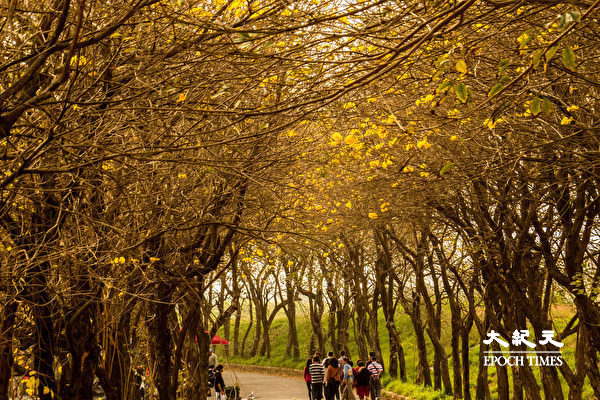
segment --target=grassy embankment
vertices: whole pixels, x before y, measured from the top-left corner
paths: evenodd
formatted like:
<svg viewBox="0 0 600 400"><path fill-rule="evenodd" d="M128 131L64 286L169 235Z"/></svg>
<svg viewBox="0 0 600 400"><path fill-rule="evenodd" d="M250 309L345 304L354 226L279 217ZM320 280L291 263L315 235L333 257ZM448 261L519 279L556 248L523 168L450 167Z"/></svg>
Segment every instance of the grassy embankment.
<svg viewBox="0 0 600 400"><path fill-rule="evenodd" d="M246 357L230 357L228 362L302 369L304 365L309 352L310 336L311 329L308 317L299 312L297 321L300 346L301 359L296 360L286 356L285 352L288 334L287 320L282 317L275 320L272 325L270 334L272 347L271 358L258 356L250 358ZM439 400L452 398L438 391L420 386L413 383L416 374L417 358L416 343L413 330L408 316L399 312L396 317L395 321L402 338L406 359L408 382L403 382L385 375L383 382L387 390L412 397L419 400ZM477 331L473 329L471 333L470 357L471 373L471 386L473 395L475 388L479 351ZM568 306L560 305L553 308L553 314L557 332L563 328L573 313ZM564 341L565 345L561 350L564 358L570 366L573 366L575 343L575 337L573 336ZM382 316L380 314L380 341L386 364L389 356L389 342ZM450 347L450 333L449 318L445 318L444 333L441 338L446 343L447 354L451 354ZM489 368L490 389L493 399L497 399L497 391L494 368ZM357 349L354 338L354 332L350 323L350 347L354 359L356 359ZM582 398L593 399L593 392L587 380ZM252 328L246 342L246 354L252 344L254 329ZM428 342L429 350L428 354L431 363L433 356L433 350ZM243 321L241 328L241 335L245 332L248 323ZM563 389L567 398L567 386L563 381ZM539 376L539 368L533 367L534 372ZM452 360L450 360L450 372L452 375ZM326 320L323 320L324 329L326 329Z"/></svg>

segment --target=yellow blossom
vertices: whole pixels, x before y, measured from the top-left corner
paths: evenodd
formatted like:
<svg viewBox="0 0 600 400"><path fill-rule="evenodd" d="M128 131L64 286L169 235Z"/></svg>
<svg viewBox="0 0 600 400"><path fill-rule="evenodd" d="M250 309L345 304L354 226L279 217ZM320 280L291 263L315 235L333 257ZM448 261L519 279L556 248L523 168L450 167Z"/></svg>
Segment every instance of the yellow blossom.
<svg viewBox="0 0 600 400"><path fill-rule="evenodd" d="M431 147L431 145L427 140L427 138L424 138L417 143L417 148L423 148L427 149Z"/></svg>
<svg viewBox="0 0 600 400"><path fill-rule="evenodd" d="M346 136L344 140L347 145L353 146L357 144L358 142L358 140L355 135L351 134L350 134Z"/></svg>
<svg viewBox="0 0 600 400"><path fill-rule="evenodd" d="M570 124L573 120L573 118L571 118L564 116L566 117L563 117L560 123L562 125L566 125Z"/></svg>

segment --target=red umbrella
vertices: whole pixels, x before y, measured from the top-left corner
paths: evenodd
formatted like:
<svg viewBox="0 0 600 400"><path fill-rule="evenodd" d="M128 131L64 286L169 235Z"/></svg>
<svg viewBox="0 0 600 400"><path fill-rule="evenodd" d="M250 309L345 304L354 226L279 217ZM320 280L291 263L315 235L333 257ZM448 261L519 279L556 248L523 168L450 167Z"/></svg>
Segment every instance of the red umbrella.
<svg viewBox="0 0 600 400"><path fill-rule="evenodd" d="M211 344L218 345L226 345L230 344L229 341L226 340L222 338L217 335L215 335L212 340L211 343Z"/></svg>
<svg viewBox="0 0 600 400"><path fill-rule="evenodd" d="M226 345L230 344L230 342L222 338L217 335L216 335L212 338L211 343L211 344L216 345ZM196 343L198 342L197 335L195 338ZM208 331L205 331L205 333L208 333Z"/></svg>

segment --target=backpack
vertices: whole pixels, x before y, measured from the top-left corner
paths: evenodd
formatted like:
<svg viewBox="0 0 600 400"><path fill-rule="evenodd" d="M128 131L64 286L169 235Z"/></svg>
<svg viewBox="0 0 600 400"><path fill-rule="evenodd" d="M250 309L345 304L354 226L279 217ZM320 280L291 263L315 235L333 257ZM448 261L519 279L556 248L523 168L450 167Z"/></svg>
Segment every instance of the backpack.
<svg viewBox="0 0 600 400"><path fill-rule="evenodd" d="M211 368L209 368L208 377L208 387L210 388L214 387L215 381L215 377L214 370Z"/></svg>

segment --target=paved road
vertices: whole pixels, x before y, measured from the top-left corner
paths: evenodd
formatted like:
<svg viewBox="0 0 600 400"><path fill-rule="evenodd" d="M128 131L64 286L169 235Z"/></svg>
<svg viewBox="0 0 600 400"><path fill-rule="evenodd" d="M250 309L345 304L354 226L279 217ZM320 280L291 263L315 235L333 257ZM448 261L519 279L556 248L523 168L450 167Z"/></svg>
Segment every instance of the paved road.
<svg viewBox="0 0 600 400"><path fill-rule="evenodd" d="M254 395L263 400L304 400L308 399L306 384L303 380L268 375L243 372L235 372L235 376L231 371L224 371L223 375L226 385L231 385L235 383L236 376L240 384L242 398L246 398L250 392L254 392Z"/></svg>

